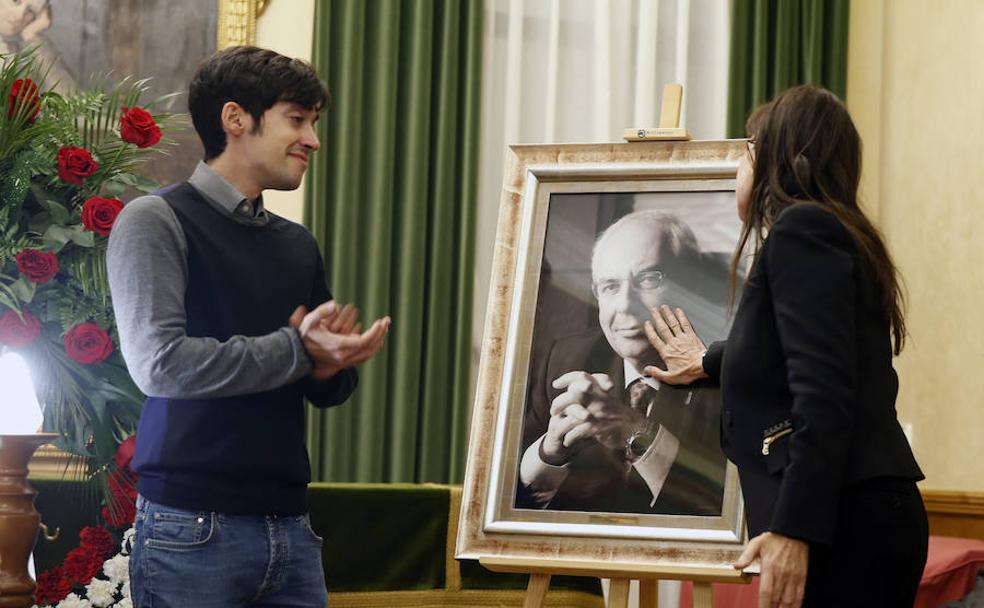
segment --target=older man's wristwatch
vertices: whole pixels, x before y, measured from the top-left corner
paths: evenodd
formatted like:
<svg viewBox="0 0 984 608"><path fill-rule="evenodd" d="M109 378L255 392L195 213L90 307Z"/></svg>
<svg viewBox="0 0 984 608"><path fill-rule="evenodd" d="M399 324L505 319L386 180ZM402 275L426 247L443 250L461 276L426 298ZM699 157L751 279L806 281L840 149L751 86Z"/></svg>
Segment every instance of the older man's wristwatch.
<svg viewBox="0 0 984 608"><path fill-rule="evenodd" d="M630 462L634 462L641 458L649 449L655 439L660 425L651 421L647 421L643 424L639 425L629 437L626 442L625 459Z"/></svg>

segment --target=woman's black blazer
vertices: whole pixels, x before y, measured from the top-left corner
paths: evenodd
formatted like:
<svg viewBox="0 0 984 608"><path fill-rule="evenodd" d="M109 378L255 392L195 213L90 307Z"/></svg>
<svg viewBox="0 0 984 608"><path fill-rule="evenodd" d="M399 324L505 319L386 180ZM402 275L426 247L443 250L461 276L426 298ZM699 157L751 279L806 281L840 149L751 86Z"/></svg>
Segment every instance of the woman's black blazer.
<svg viewBox="0 0 984 608"><path fill-rule="evenodd" d="M705 371L722 383L722 445L726 454L738 467L751 537L768 530L815 543L831 544L835 531L839 496L847 486L883 477L919 480L923 478L898 421L895 406L899 380L892 366L892 345L886 308L870 269L844 226L829 212L814 204L800 203L783 210L764 241L743 290L728 341L712 344L704 358Z"/></svg>

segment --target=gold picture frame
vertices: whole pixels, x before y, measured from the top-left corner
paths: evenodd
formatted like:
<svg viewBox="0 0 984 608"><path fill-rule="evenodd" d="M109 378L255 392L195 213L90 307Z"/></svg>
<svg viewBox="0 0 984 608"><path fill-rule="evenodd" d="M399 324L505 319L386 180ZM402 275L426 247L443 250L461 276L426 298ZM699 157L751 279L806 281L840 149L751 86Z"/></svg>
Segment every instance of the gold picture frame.
<svg viewBox="0 0 984 608"><path fill-rule="evenodd" d="M685 215L690 201L700 199L733 222L732 252L739 224L734 208L735 179L738 162L745 149L744 140L685 141L574 145L513 145L507 154L479 376L473 412L460 525L456 549L458 558L480 559L563 560L660 567L702 567L731 571L746 539L743 507L735 466L720 456L720 507L716 514L676 512L612 512L592 507L535 510L521 504L516 489L525 442L520 442L528 405L539 319L538 299L545 293L542 271L547 247L549 210L588 196L619 196L651 202L629 204L657 206L672 198ZM597 231L587 236L557 231L568 249L572 243L589 257ZM598 219L597 229L612 225Z"/></svg>
<svg viewBox="0 0 984 608"><path fill-rule="evenodd" d="M257 20L262 14L271 0L219 0L219 9L217 31L217 49L223 49L231 46L242 45L254 45L256 38L256 26Z"/></svg>

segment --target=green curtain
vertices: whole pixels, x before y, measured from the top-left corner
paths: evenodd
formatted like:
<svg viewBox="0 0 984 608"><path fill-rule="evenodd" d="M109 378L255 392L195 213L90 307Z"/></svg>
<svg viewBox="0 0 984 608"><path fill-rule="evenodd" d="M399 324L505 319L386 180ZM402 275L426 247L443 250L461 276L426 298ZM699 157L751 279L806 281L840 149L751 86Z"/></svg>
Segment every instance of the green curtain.
<svg viewBox="0 0 984 608"><path fill-rule="evenodd" d="M849 0L732 0L727 131L728 137L736 138L745 137L744 123L750 110L787 88L800 84L819 84L829 89L841 98L845 99L848 43Z"/></svg>
<svg viewBox="0 0 984 608"><path fill-rule="evenodd" d="M355 396L342 406L309 414L308 441L314 480L373 482L460 482L463 475L470 409L469 388L473 258L477 176L482 22L482 0L317 0L313 62L329 86L332 99L318 126L323 149L315 155L305 199L305 220L323 247L330 286L338 302L353 302L367 321L389 313L394 320L384 349L360 368L360 382Z"/></svg>

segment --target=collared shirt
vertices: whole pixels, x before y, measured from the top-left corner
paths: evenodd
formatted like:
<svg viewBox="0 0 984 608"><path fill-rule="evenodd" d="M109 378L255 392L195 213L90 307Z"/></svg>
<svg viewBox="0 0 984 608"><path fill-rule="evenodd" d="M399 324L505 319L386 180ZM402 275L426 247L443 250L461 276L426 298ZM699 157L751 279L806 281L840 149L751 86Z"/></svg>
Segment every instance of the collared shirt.
<svg viewBox="0 0 984 608"><path fill-rule="evenodd" d="M257 198L255 203L251 202L231 184L209 167L206 163L200 161L188 182L215 208L232 216L237 222L254 225L267 225L269 218L263 204L262 195Z"/></svg>
<svg viewBox="0 0 984 608"><path fill-rule="evenodd" d="M625 380L624 387L628 388L635 380L640 379L655 390L659 392L661 384L658 380L650 376L647 376L638 371L628 360L623 360L624 365L623 367ZM694 394L693 390L689 390L683 405L690 405ZM647 415L650 413L647 410Z"/></svg>
<svg viewBox="0 0 984 608"><path fill-rule="evenodd" d="M650 376L647 376L638 371L632 363L627 360L623 360L624 386L627 389L631 384L637 380L640 380L655 390L659 392L661 384L658 380Z"/></svg>

